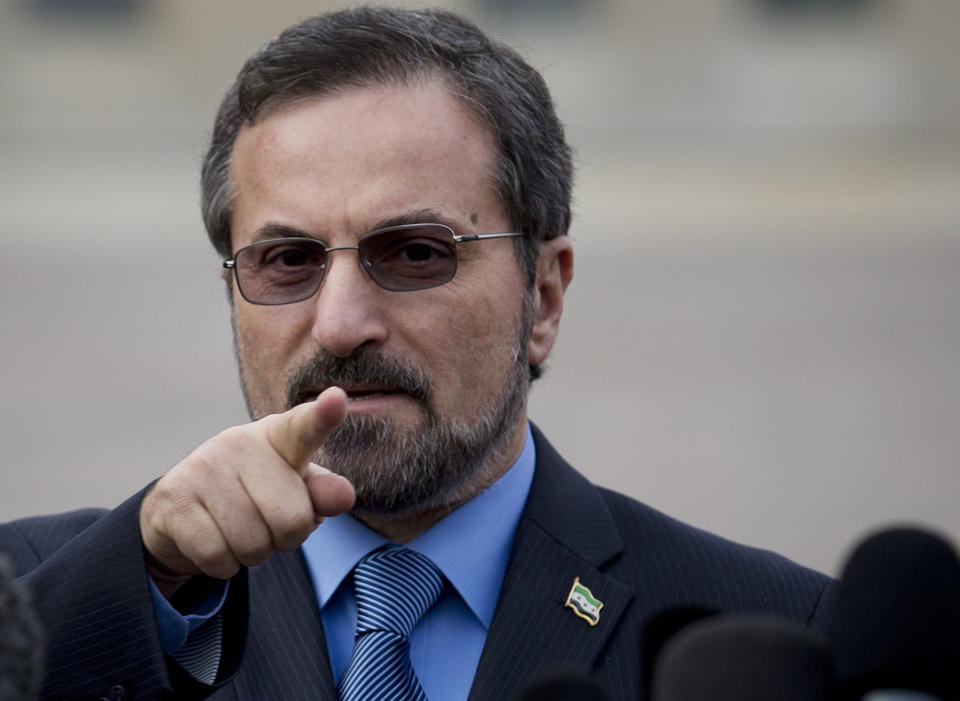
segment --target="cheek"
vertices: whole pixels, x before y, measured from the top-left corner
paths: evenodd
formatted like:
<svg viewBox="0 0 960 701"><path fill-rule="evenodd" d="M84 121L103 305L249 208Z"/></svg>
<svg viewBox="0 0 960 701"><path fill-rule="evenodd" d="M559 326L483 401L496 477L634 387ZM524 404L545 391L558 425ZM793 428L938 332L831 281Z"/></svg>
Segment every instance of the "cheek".
<svg viewBox="0 0 960 701"><path fill-rule="evenodd" d="M284 409L286 401L286 379L289 369L297 355L304 333L309 339L309 325L297 323L294 306L282 307L254 307L250 305L242 305L235 309L234 324L238 356L249 396L261 413L270 413Z"/></svg>
<svg viewBox="0 0 960 701"><path fill-rule="evenodd" d="M462 406L481 407L495 394L499 394L503 381L510 371L515 360L520 310L520 304L505 304L498 298L480 295L461 297L451 308L453 312L444 315L433 324L419 326L418 339L430 339L430 346L422 346L422 353L431 365L428 370L434 379L437 397L440 402L449 401Z"/></svg>

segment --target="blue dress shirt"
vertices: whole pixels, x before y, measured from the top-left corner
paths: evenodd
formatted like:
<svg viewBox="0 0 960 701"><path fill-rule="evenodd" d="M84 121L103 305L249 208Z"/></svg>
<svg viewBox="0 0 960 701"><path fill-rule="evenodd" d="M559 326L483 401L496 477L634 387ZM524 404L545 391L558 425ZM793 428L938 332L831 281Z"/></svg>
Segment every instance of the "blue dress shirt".
<svg viewBox="0 0 960 701"><path fill-rule="evenodd" d="M153 601L158 624L161 646L164 651L170 654L176 653L184 644L190 634L219 612L226 600L228 589L228 581L221 586L212 586L201 601L192 612L183 614L175 609L159 590L151 579L150 584Z"/></svg>
<svg viewBox="0 0 960 701"><path fill-rule="evenodd" d="M512 548L513 540L534 475L535 449L529 424L523 449L515 464L492 485L405 546L425 554L440 569L448 583L436 604L424 616L410 635L411 662L428 700L466 701L489 629ZM327 517L302 546L317 596L335 683L340 679L352 654L357 614L355 596L348 577L361 558L390 541L350 516ZM212 589L194 612L184 615L174 609L150 581L163 650L173 655L184 643L189 635L222 608L230 582Z"/></svg>
<svg viewBox="0 0 960 701"><path fill-rule="evenodd" d="M410 635L411 662L427 698L448 701L467 700L490 625L510 555L514 536L534 476L535 452L529 425L524 447L518 460L498 481L405 546L426 555L441 571L448 582L437 603L427 612ZM348 514L326 519L302 546L316 592L335 681L339 681L352 654L357 613L354 591L348 575L363 556L389 542Z"/></svg>

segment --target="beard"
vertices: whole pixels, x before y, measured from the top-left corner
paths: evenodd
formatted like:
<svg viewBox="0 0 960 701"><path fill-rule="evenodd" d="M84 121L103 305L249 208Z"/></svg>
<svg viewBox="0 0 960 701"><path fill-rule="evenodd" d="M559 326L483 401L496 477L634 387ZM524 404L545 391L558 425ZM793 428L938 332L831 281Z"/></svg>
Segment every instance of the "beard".
<svg viewBox="0 0 960 701"><path fill-rule="evenodd" d="M409 360L388 356L372 346L364 346L348 357L337 357L321 348L310 360L289 371L286 409L313 398L321 388L345 385L383 386L400 389L419 403L423 411L422 421L414 427L401 427L389 416L347 415L313 460L349 479L356 491L355 512L378 514L402 514L458 505L486 488L500 474L487 474L503 453L525 413L529 383L528 346L532 315L531 300L525 300L518 330L513 361L497 394L466 421L442 416L436 406L433 387L429 375ZM238 352L242 389L252 418L259 418L247 392L242 363Z"/></svg>

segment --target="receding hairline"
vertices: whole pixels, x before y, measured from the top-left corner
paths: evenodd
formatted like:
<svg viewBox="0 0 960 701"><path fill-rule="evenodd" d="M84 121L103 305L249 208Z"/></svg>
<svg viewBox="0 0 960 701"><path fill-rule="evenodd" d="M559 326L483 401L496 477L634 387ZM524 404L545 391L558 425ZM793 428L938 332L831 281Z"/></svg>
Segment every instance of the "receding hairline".
<svg viewBox="0 0 960 701"><path fill-rule="evenodd" d="M487 180L502 208L502 213L508 221L512 219L508 200L501 188L499 172L502 162L502 149L493 117L487 109L459 89L447 73L436 67L407 76L371 77L365 80L356 80L338 84L327 89L319 89L308 92L290 94L278 93L263 101L252 115L242 121L231 146L226 165L228 208L231 220L235 209L237 195L234 174L234 155L242 134L279 112L304 104L334 98L358 91L375 91L382 88L399 89L413 89L435 85L441 88L488 139L488 155L486 167ZM231 225L230 230L231 240L234 233Z"/></svg>

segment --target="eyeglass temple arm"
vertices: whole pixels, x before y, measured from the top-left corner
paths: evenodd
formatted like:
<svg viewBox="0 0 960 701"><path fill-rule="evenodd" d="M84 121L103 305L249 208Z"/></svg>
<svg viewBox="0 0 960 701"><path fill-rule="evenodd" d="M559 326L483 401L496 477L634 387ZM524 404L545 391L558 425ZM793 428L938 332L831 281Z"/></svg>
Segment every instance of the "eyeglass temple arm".
<svg viewBox="0 0 960 701"><path fill-rule="evenodd" d="M525 235L524 233L516 232L505 232L503 233L471 234L459 235L455 235L454 239L457 243L464 242L470 242L479 240L499 238L517 237L521 237Z"/></svg>

